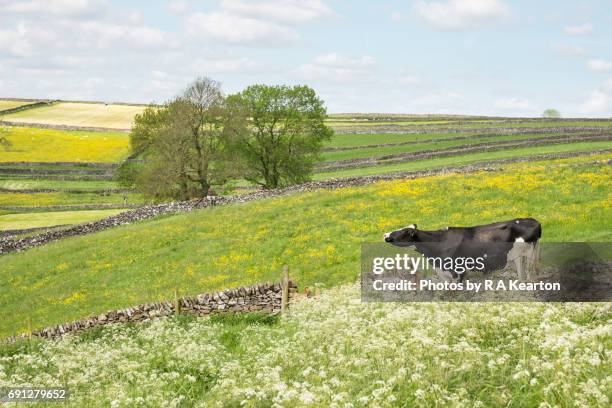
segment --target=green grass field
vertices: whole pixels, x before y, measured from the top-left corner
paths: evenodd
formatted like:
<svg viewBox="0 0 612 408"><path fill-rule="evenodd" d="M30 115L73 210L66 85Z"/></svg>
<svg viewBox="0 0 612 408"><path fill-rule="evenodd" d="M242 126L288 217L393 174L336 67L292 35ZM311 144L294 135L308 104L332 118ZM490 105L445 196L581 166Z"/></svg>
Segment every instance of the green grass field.
<svg viewBox="0 0 612 408"><path fill-rule="evenodd" d="M48 106L40 107L2 116L2 120L17 122L56 125L60 125L109 128L118 129L130 129L135 115L142 112L146 108L142 106L124 105L118 105L98 103L85 103L59 102Z"/></svg>
<svg viewBox="0 0 612 408"><path fill-rule="evenodd" d="M89 222L119 213L126 210L108 209L110 210L93 210L71 211L35 212L16 213L0 215L0 231L25 229L46 227L50 227L60 225L68 225Z"/></svg>
<svg viewBox="0 0 612 408"><path fill-rule="evenodd" d="M558 134L533 134L529 135L498 136L481 138L467 139L463 139L449 138L448 140L433 142L426 141L434 138L430 136L420 139L418 139L423 141L416 144L411 144L395 146L388 146L323 152L322 156L324 161L332 161L359 158L376 157L384 155L432 150L444 149L452 147L467 146L480 143L493 142L510 142L515 141L519 142L526 139L535 139L542 140L554 136L558 136Z"/></svg>
<svg viewBox="0 0 612 408"><path fill-rule="evenodd" d="M352 177L356 176L373 175L405 171L423 170L472 164L493 160L519 158L542 154L577 152L583 152L587 153L595 149L607 149L612 147L612 142L585 142L581 143L563 144L556 145L516 148L509 150L505 150L465 154L439 158L415 160L393 164L383 164L374 166L353 168L315 173L313 177L314 180L323 180L333 178Z"/></svg>
<svg viewBox="0 0 612 408"><path fill-rule="evenodd" d="M121 161L129 155L129 139L128 134L121 132L93 132L46 129L11 127L6 137L12 145L8 150L0 148L0 163L5 162L104 162L109 163Z"/></svg>
<svg viewBox="0 0 612 408"><path fill-rule="evenodd" d="M418 141L434 139L446 139L455 138L459 136L469 136L477 133L426 133L422 134L408 133L389 133L355 134L350 134L336 133L330 141L325 143L325 147L353 147L389 143L413 142Z"/></svg>
<svg viewBox="0 0 612 408"><path fill-rule="evenodd" d="M449 225L472 225L517 217L532 216L544 223L544 240L612 241L611 198L609 188L612 173L607 165L568 165L612 158L608 155L506 166L503 172L487 172L470 175L448 175L409 180L378 183L371 186L320 191L216 208L147 221L81 237L72 238L21 253L3 255L0 276L0 311L10 318L0 320L0 335L24 330L25 316L32 316L37 327L70 320L101 311L169 297L174 287L179 286L182 292L192 294L254 282L277 279L282 264L290 264L291 274L302 285L323 284L329 286L355 281L358 272L360 242L379 241L384 231L416 221L423 229L434 229Z"/></svg>

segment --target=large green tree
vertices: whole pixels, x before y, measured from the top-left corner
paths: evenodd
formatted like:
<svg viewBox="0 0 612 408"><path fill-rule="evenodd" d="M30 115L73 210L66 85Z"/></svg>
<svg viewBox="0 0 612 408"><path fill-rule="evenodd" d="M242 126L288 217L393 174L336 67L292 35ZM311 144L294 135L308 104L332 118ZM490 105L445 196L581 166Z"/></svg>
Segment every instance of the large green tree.
<svg viewBox="0 0 612 408"><path fill-rule="evenodd" d="M224 128L231 128L232 117L227 114L225 98L218 83L207 78L199 78L187 87L183 94L162 106L147 108L142 114L137 116L131 134L131 144L134 151L141 152L142 163L131 167L137 171L135 177L126 177L133 181L138 189L148 196L157 199L187 199L207 196L212 185L223 184L232 173L233 168L227 165L230 158L231 138L236 132L226 133Z"/></svg>
<svg viewBox="0 0 612 408"><path fill-rule="evenodd" d="M293 87L279 86L253 85L239 93L228 97L228 107L235 121L233 127L227 129L228 133L232 133L238 142L236 146L245 162L244 178L267 189L277 188L310 180L315 162L319 160L323 142L331 138L333 131L325 125L326 108L313 89L306 86L297 86Z"/></svg>

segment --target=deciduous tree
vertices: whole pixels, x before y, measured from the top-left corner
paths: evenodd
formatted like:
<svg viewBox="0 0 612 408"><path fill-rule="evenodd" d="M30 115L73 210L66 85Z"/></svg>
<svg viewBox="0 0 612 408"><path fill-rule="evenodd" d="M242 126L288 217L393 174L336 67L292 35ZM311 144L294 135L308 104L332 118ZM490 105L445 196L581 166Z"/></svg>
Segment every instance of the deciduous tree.
<svg viewBox="0 0 612 408"><path fill-rule="evenodd" d="M560 112L558 110L554 109L546 109L543 113L543 117L546 118L560 118L561 116Z"/></svg>
<svg viewBox="0 0 612 408"><path fill-rule="evenodd" d="M314 90L306 86L297 86L293 87L279 86L253 85L241 92L228 98L228 103L235 118L242 118L243 126L237 126L231 130L238 142L237 147L246 163L244 178L267 189L276 188L309 180L315 163L320 157L323 142L331 138L333 131L325 125L326 111L322 100L318 98Z"/></svg>
<svg viewBox="0 0 612 408"><path fill-rule="evenodd" d="M148 196L158 199L186 199L206 196L213 184L222 184L232 173L232 168L227 165L230 157L231 139L232 133L228 135L224 126L233 119L227 115L225 99L218 82L202 77L193 82L182 95L160 107L150 107L137 117L131 135L131 146L137 151L142 150L143 165L138 166L137 175L133 179L138 189Z"/></svg>

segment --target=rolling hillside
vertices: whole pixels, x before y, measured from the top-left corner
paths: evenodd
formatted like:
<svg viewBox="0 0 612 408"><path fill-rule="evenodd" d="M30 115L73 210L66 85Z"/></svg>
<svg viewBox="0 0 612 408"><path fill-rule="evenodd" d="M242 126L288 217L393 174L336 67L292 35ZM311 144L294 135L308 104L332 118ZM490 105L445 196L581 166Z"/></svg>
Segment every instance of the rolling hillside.
<svg viewBox="0 0 612 408"><path fill-rule="evenodd" d="M383 232L413 222L431 230L449 225L471 225L524 216L536 217L543 223L545 240L610 241L612 228L609 185L612 178L608 162L612 154L591 157L505 165L504 170L463 175L448 175L382 182L368 186L316 191L247 203L230 205L159 218L80 237L70 238L20 253L2 255L0 311L11 310L11 319L0 321L0 333L9 334L14 330L22 331L25 316L32 316L36 326L42 326L113 308L169 297L174 287L180 287L183 293L196 293L259 281L276 280L283 263L291 265L293 277L302 285L322 284L328 286L354 281L357 277L360 243L380 240Z"/></svg>
<svg viewBox="0 0 612 408"><path fill-rule="evenodd" d="M13 146L8 150L0 150L0 188L4 194L0 209L0 230L8 231L18 225L25 229L64 225L66 218L77 222L90 219L77 211L106 210L123 205L125 209L145 202L139 195L124 191L113 179L114 169L130 154L128 133L105 129L109 128L129 128L135 113L142 111L143 106L73 102L56 102L49 105L35 106L16 113L0 116L0 121L36 123L51 129L11 127L7 135ZM342 114L330 116L328 123L337 133L327 144L314 174L315 180L459 166L495 160L517 159L544 154L603 151L612 147L611 120L502 118L431 115ZM254 188L245 182L238 182L240 193ZM54 211L76 211L67 218ZM1 214L18 214L19 223L15 225L15 216ZM24 213L33 213L29 219Z"/></svg>

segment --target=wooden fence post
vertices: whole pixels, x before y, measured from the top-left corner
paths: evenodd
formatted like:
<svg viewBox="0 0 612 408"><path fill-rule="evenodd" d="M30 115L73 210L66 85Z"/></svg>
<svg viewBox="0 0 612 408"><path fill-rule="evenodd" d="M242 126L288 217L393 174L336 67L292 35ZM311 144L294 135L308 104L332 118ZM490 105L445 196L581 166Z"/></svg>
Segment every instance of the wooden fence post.
<svg viewBox="0 0 612 408"><path fill-rule="evenodd" d="M30 340L32 337L33 330L32 325L32 320L31 316L28 315L27 320L27 324L28 336Z"/></svg>
<svg viewBox="0 0 612 408"><path fill-rule="evenodd" d="M176 315L180 315L181 313L181 305L179 295L179 291L177 286L174 291L174 299L175 313Z"/></svg>
<svg viewBox="0 0 612 408"><path fill-rule="evenodd" d="M285 313L287 309L288 302L289 286L289 275L288 277L289 268L286 264L283 268L283 272L281 282L281 313Z"/></svg>

